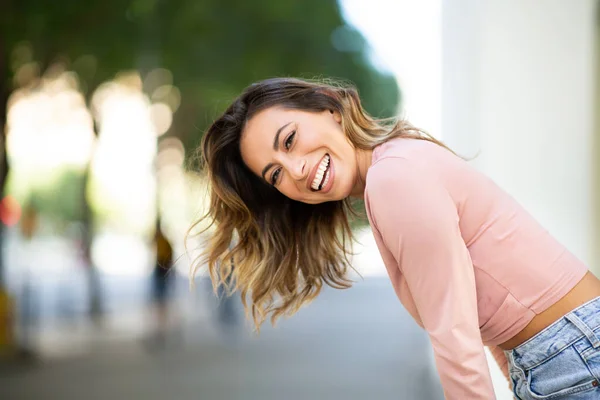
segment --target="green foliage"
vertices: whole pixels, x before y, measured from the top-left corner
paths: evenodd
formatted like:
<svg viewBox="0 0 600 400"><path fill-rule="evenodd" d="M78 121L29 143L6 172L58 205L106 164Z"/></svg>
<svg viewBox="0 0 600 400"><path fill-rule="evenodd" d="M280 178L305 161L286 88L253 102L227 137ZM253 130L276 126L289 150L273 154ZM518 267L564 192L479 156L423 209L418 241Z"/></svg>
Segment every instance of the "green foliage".
<svg viewBox="0 0 600 400"><path fill-rule="evenodd" d="M172 71L183 96L197 113L193 123L198 130L191 130L189 125L176 124L176 130L190 148L199 138L198 131L202 132L215 116L246 86L255 81L273 76L322 77L333 77L351 81L357 85L368 111L377 116L390 116L395 113L398 101L398 89L394 78L374 70L368 63L366 57L367 47L361 35L346 25L342 19L336 1L308 0L297 2L275 2L268 0L249 2L240 0L201 2L185 7L186 1L180 0L181 7L167 5L161 12L161 36L164 49L179 48L183 51L170 51L163 54L163 64Z"/></svg>
<svg viewBox="0 0 600 400"><path fill-rule="evenodd" d="M96 87L122 70L136 69L144 74L157 67L169 69L183 97L169 134L181 137L189 154L193 151L206 127L244 87L255 81L273 76L331 77L353 82L358 88L365 107L373 116L388 117L396 112L399 99L399 91L394 77L373 69L367 58L368 48L362 36L343 21L336 0L277 1L269 0L62 0L58 2L43 0L0 0L0 93L8 93L19 65L36 61L42 71L57 60L65 61L67 68L77 71L87 96L91 95ZM42 210L60 215L67 219L79 219L82 213L81 178L74 173L66 173L52 186L35 195ZM24 51L14 52L22 43L28 44Z"/></svg>
<svg viewBox="0 0 600 400"><path fill-rule="evenodd" d="M42 69L58 58L69 61L82 78L89 95L98 84L125 69L136 69L146 72L156 67L169 68L182 94L182 105L176 114L171 133L181 137L189 150L197 144L201 133L218 113L246 86L254 81L273 76L332 77L351 81L357 86L367 110L376 116L391 116L396 112L399 94L394 78L373 69L366 59L367 47L361 35L343 22L336 0L306 0L293 2L265 0L248 1L244 0L62 0L57 3L44 0L11 0L0 6L0 37L9 53L19 43L28 42L33 50L32 58L41 64ZM1 78L4 84L11 82L15 64Z"/></svg>
<svg viewBox="0 0 600 400"><path fill-rule="evenodd" d="M66 169L56 175L55 179L49 180L44 186L36 188L30 195L28 202L41 214L54 217L63 221L81 221L83 218L83 206L82 195L83 197L84 172L71 169Z"/></svg>

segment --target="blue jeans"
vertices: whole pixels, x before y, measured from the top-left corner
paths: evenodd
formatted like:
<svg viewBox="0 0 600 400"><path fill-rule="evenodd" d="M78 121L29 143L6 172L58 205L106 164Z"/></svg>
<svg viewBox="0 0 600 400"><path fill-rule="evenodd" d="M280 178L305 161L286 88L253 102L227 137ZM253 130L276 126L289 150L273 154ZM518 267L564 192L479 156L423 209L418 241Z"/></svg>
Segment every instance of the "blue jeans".
<svg viewBox="0 0 600 400"><path fill-rule="evenodd" d="M505 351L509 365L509 373L515 397L520 400L541 399L572 399L577 400L600 399L600 296L572 311L530 339L513 350Z"/></svg>

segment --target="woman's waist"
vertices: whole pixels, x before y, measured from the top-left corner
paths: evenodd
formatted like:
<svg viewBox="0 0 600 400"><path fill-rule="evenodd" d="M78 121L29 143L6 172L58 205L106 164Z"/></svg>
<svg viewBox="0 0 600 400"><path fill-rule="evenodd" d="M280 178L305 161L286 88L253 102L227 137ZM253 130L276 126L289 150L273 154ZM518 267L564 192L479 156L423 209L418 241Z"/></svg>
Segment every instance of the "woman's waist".
<svg viewBox="0 0 600 400"><path fill-rule="evenodd" d="M538 314L518 333L510 339L498 345L502 350L510 350L526 342L570 312L600 296L600 281L592 273L588 272L566 295L562 296L559 300L542 312Z"/></svg>

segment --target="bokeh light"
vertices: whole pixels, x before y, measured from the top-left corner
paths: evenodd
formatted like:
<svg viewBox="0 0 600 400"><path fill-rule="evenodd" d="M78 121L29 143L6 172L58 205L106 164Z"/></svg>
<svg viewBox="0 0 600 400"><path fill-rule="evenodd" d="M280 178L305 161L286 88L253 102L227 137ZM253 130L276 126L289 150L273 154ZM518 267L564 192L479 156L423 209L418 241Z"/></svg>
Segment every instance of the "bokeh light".
<svg viewBox="0 0 600 400"><path fill-rule="evenodd" d="M136 232L144 232L151 228L155 212L155 182L153 172L153 163L156 150L156 130L151 118L151 104L148 98L142 91L141 77L136 73L120 74L115 80L101 85L92 97L92 105L99 128L99 136L97 148L92 163L93 178L91 188L91 197L94 208L108 216L105 222Z"/></svg>
<svg viewBox="0 0 600 400"><path fill-rule="evenodd" d="M7 115L7 151L11 166L11 192L21 200L32 190L54 179L66 170L83 170L89 162L95 140L92 117L87 108L85 100L78 88L78 78L74 73L56 71L55 77L47 76L40 78L36 86L23 87L13 92L9 100Z"/></svg>
<svg viewBox="0 0 600 400"><path fill-rule="evenodd" d="M18 201L11 195L6 195L0 202L0 222L7 226L12 226L16 224L19 220L22 214L22 210L20 205Z"/></svg>

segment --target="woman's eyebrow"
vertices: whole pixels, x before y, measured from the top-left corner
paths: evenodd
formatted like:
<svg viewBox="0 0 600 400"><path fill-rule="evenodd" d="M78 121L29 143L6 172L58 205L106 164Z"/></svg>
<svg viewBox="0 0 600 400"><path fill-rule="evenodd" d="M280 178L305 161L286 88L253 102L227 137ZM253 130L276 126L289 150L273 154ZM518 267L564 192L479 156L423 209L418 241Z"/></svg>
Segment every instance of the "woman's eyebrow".
<svg viewBox="0 0 600 400"><path fill-rule="evenodd" d="M278 151L279 145L279 137L283 129L288 126L292 122L288 122L288 123L282 126L278 129L274 138L273 146L273 150Z"/></svg>
<svg viewBox="0 0 600 400"><path fill-rule="evenodd" d="M284 128L291 124L291 122L288 122L282 126L278 129L274 138L273 147L274 151L278 151L279 147L279 137ZM271 163L268 163L263 169L261 174L263 178L263 179L267 180L265 177L266 172L275 164Z"/></svg>
<svg viewBox="0 0 600 400"><path fill-rule="evenodd" d="M263 168L262 172L262 176L265 181L267 181L266 177L265 176L266 172L274 165L273 163L269 163Z"/></svg>

